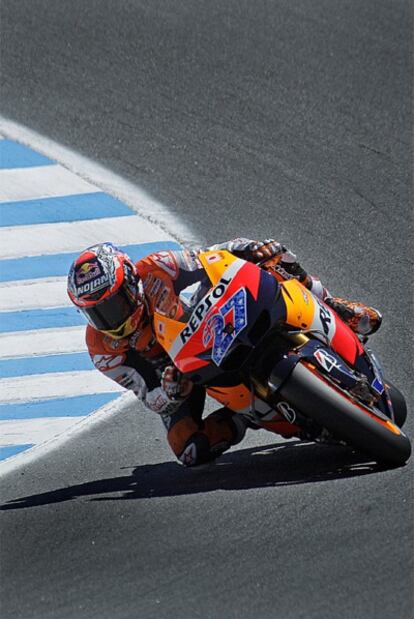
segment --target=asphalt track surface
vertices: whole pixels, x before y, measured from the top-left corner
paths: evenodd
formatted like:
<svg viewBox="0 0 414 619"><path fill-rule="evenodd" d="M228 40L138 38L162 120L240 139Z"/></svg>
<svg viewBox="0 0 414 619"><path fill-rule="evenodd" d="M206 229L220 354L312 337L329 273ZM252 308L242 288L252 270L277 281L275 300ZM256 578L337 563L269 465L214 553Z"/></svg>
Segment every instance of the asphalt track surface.
<svg viewBox="0 0 414 619"><path fill-rule="evenodd" d="M296 250L305 265L322 277L335 293L368 301L384 310L385 322L373 343L391 379L403 389L413 409L411 339L412 317L410 270L412 138L412 3L397 0L175 1L1 1L2 56L1 113L104 164L145 188L193 227L195 237L206 243L242 235L260 238L274 236ZM413 611L412 584L412 466L386 471L364 464L363 458L338 449L279 441L269 434L256 433L226 456L212 473L196 474L177 467L165 443L158 419L130 408L2 480L1 545L2 617L86 618L162 617L409 618ZM406 429L414 435L412 419Z"/></svg>

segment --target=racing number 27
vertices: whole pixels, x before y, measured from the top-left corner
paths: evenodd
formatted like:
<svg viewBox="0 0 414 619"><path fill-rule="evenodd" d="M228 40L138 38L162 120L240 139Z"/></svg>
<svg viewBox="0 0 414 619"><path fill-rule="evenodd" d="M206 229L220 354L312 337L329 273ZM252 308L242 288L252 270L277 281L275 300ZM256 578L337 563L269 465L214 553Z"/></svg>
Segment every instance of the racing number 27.
<svg viewBox="0 0 414 619"><path fill-rule="evenodd" d="M247 324L246 292L244 288L240 288L208 321L203 332L203 345L207 347L213 338L212 356L211 356L214 363L219 366L234 340Z"/></svg>

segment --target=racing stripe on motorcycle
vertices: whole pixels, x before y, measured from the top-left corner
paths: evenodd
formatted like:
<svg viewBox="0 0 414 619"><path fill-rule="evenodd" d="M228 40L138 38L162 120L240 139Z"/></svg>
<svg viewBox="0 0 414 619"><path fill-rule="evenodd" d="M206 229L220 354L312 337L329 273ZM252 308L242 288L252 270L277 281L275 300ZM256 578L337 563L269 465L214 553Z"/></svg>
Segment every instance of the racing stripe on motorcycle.
<svg viewBox="0 0 414 619"><path fill-rule="evenodd" d="M66 292L66 275L73 260L84 247L103 241L109 240L125 249L133 260L138 260L149 253L165 249L176 249L181 246L159 227L136 213L130 206L93 183L72 172L49 157L18 142L0 137L0 460L18 462L28 450L60 437L98 410L104 412L120 394L121 387L93 368L85 346L85 321L68 300ZM5 462L0 464L0 472L7 466Z"/></svg>
<svg viewBox="0 0 414 619"><path fill-rule="evenodd" d="M232 257L231 262L227 269L218 276L214 281L218 282L214 288L200 301L193 311L187 327L181 330L179 334L174 333L174 337L170 341L170 346L168 346L168 340L165 341L165 345L171 358L175 360L178 356L186 341L185 336L187 329L191 329L191 325L194 325L193 329L193 333L197 331L201 323L201 314L207 315L208 309L208 304L205 299L210 296L214 298L216 290L220 288L224 289L228 284L221 284L220 281L227 282L231 282L232 278L236 275L239 270L245 267L245 262ZM161 335L164 330L168 330L169 325L167 320L160 316L156 315L157 319L153 322Z"/></svg>

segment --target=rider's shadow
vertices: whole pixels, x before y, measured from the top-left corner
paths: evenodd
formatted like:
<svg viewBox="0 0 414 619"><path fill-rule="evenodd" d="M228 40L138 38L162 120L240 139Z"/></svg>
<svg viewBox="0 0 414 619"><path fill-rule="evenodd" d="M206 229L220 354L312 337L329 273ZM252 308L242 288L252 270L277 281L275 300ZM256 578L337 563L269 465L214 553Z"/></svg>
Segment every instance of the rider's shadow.
<svg viewBox="0 0 414 619"><path fill-rule="evenodd" d="M185 495L223 490L243 490L264 487L278 487L296 484L315 483L370 474L383 469L363 456L343 447L323 446L295 441L285 443L245 449L226 453L211 468L199 470L189 470L174 462L169 462L132 467L129 474L117 477L87 482L50 491L14 499L1 506L1 510L25 508L74 500L84 497L94 501L132 500Z"/></svg>

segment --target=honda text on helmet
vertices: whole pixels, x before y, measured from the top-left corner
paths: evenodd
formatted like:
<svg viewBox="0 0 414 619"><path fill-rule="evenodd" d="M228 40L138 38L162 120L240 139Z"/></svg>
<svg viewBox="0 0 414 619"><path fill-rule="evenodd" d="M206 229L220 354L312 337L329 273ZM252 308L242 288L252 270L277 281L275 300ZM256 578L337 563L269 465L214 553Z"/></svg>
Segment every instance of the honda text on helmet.
<svg viewBox="0 0 414 619"><path fill-rule="evenodd" d="M101 243L88 248L73 262L68 275L68 294L71 300L82 312L91 326L98 330L106 333L115 339L126 337L137 329L144 312L144 298L141 281L134 264L126 254L111 243Z"/></svg>

